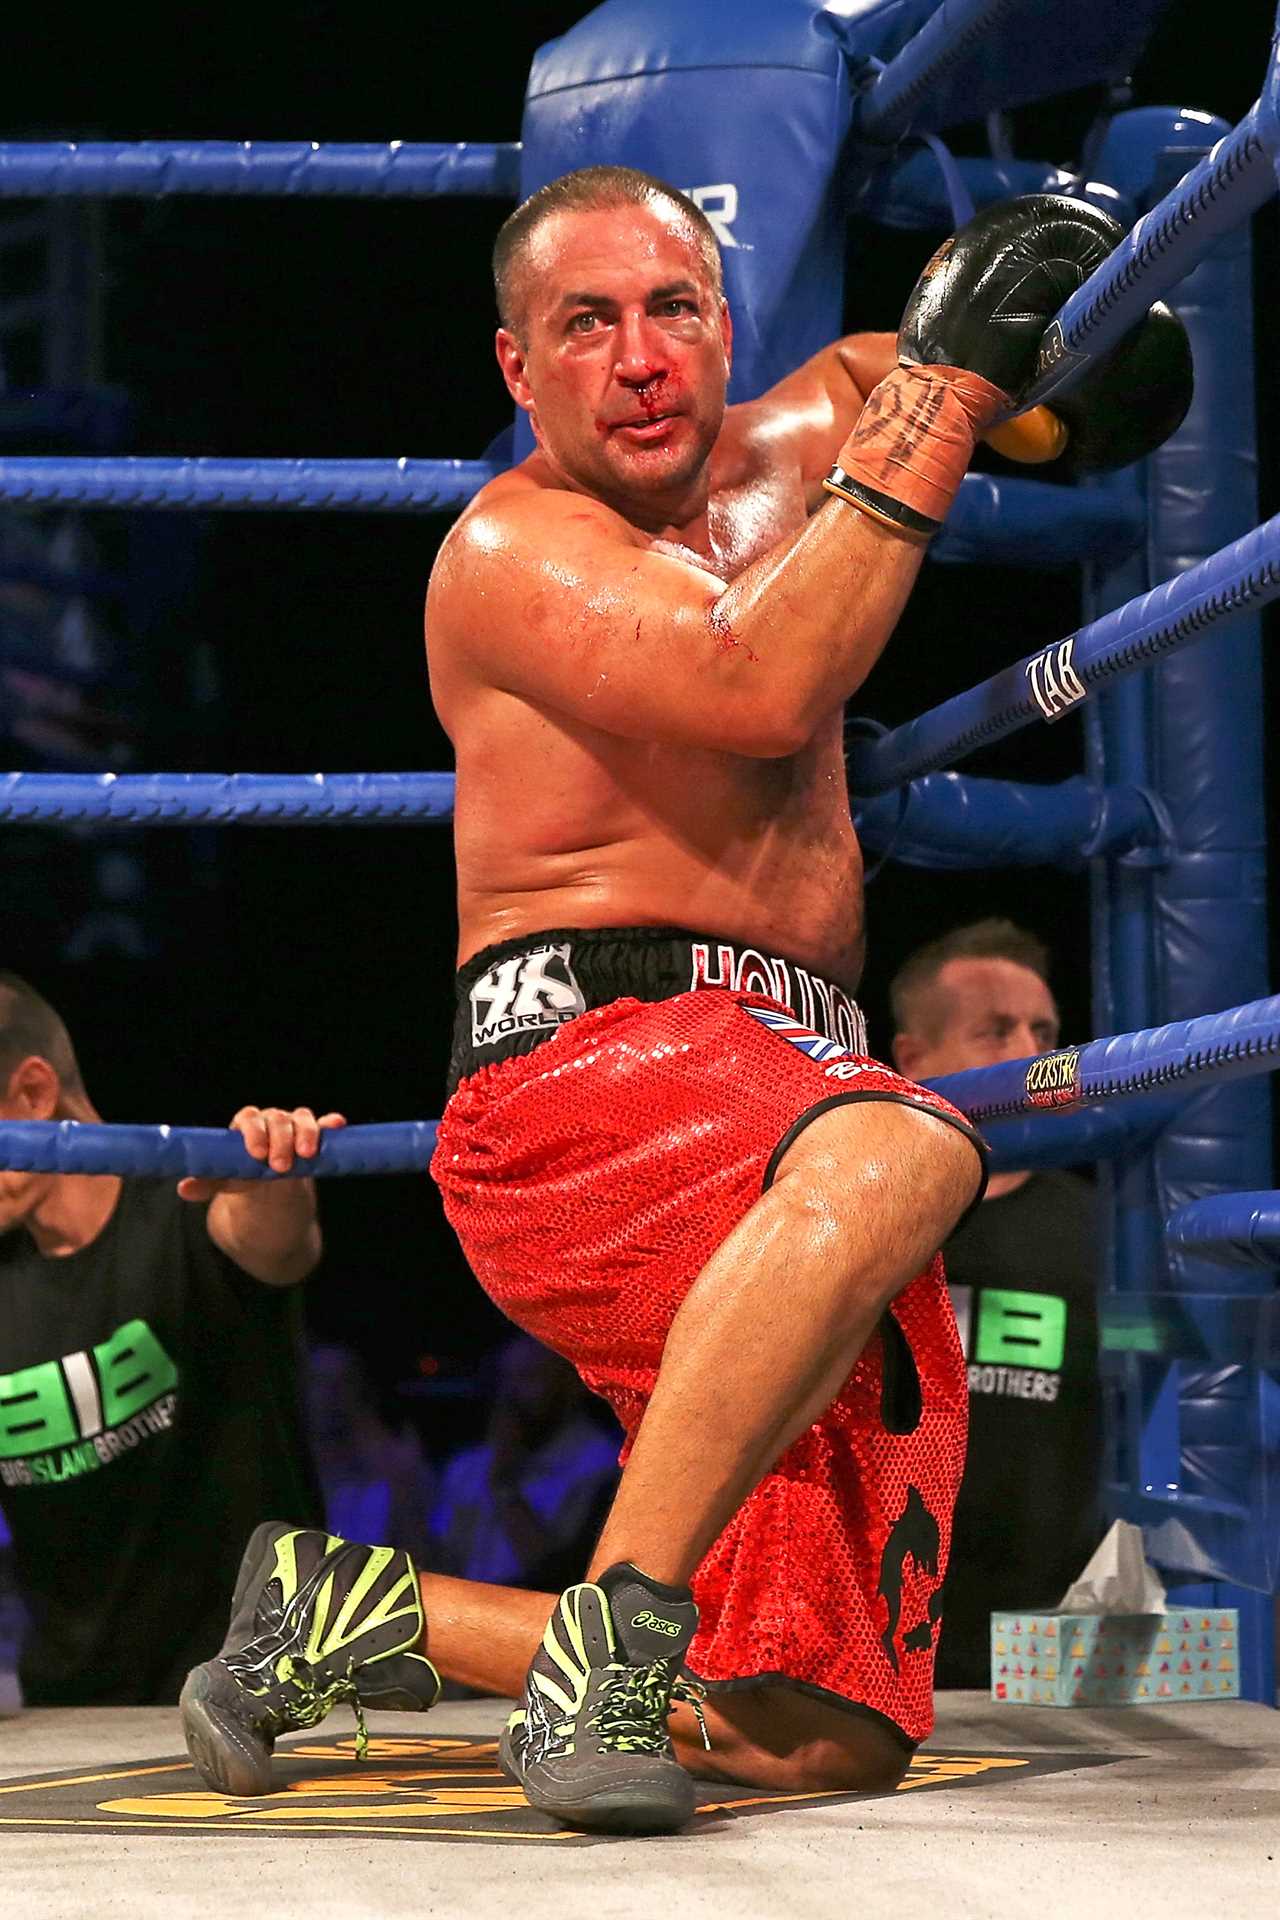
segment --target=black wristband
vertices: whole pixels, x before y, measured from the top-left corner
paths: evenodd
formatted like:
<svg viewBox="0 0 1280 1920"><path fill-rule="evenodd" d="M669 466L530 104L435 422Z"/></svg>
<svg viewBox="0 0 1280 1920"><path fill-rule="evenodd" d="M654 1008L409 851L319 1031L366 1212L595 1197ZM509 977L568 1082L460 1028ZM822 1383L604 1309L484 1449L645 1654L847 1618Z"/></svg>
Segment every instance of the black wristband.
<svg viewBox="0 0 1280 1920"><path fill-rule="evenodd" d="M835 464L821 484L825 490L918 541L929 541L941 530L942 522L929 518L892 497L868 486L849 475L839 464Z"/></svg>

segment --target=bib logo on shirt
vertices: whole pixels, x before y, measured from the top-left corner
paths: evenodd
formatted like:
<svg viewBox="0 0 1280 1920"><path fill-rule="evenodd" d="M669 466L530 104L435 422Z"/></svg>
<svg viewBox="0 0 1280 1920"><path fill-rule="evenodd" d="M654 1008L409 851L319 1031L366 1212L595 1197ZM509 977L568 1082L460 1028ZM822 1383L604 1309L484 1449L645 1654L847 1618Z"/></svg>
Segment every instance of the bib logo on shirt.
<svg viewBox="0 0 1280 1920"><path fill-rule="evenodd" d="M0 1377L0 1485L11 1487L59 1484L111 1463L152 1435L172 1428L177 1402L178 1371L166 1351L145 1321L137 1319L125 1323L90 1351L79 1351Z"/></svg>
<svg viewBox="0 0 1280 1920"><path fill-rule="evenodd" d="M974 1288L950 1284L948 1288L968 1368L970 1394L991 1394L1053 1403L1058 1397L1066 1348L1068 1302L1057 1295L991 1288L977 1289L978 1313L974 1327Z"/></svg>

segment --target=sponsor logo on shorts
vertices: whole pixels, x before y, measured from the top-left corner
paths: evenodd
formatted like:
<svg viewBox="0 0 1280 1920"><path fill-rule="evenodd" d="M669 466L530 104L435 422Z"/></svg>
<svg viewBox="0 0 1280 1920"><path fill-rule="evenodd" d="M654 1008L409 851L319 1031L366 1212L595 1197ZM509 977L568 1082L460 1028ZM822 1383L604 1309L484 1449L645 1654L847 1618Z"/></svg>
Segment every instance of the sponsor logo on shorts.
<svg viewBox="0 0 1280 1920"><path fill-rule="evenodd" d="M642 1627L672 1637L679 1637L681 1629L678 1623L665 1619L645 1610L633 1618L630 1624L634 1627Z"/></svg>
<svg viewBox="0 0 1280 1920"><path fill-rule="evenodd" d="M1080 1049L1072 1048L1042 1055L1032 1062L1026 1073L1025 1088L1030 1104L1040 1107L1054 1107L1072 1104L1082 1094L1079 1069Z"/></svg>
<svg viewBox="0 0 1280 1920"><path fill-rule="evenodd" d="M586 1011L586 1001L570 963L571 948L567 942L550 944L508 957L494 965L475 982L470 991L473 1047L488 1046L519 1032L552 1029Z"/></svg>
<svg viewBox="0 0 1280 1920"><path fill-rule="evenodd" d="M1051 723L1059 719L1087 698L1087 689L1073 666L1074 634L1050 646L1024 663L1023 670L1029 683L1031 693L1045 720Z"/></svg>
<svg viewBox="0 0 1280 1920"><path fill-rule="evenodd" d="M918 1488L909 1483L903 1509L887 1537L882 1554L878 1590L885 1603L888 1618L880 1643L895 1674L900 1674L904 1655L931 1652L942 1611L941 1562L941 1537L939 1525Z"/></svg>
<svg viewBox="0 0 1280 1920"><path fill-rule="evenodd" d="M743 1011L814 1060L819 1062L841 1057L846 1050L835 1042L805 1027L788 1015L771 1008L748 1006Z"/></svg>
<svg viewBox="0 0 1280 1920"><path fill-rule="evenodd" d="M798 1026L835 1043L838 1049L857 1055L867 1054L866 1025L861 1009L838 986L815 975L799 964L749 948L738 948L727 943L693 942L690 989L718 988L737 993L756 993L776 1000L793 1015Z"/></svg>

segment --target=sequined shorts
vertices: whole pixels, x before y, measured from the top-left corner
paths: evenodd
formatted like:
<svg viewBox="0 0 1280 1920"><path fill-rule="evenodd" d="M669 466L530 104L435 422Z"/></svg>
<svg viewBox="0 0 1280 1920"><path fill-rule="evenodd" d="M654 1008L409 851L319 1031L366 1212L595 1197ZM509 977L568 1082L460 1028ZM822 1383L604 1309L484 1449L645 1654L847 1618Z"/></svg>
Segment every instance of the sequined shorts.
<svg viewBox="0 0 1280 1920"><path fill-rule="evenodd" d="M775 998L710 985L655 1002L627 994L549 1027L535 1047L466 1074L447 1103L432 1165L450 1221L481 1284L508 1317L567 1358L614 1410L630 1442L654 1387L670 1322L702 1267L768 1186L787 1147L820 1112L853 1101L892 1101L923 1109L981 1142L949 1103L806 1026ZM952 1513L962 1471L967 1423L967 1375L938 1257L896 1298L831 1408L786 1451L737 1512L693 1577L701 1621L687 1664L713 1690L785 1683L876 1718L910 1748L932 1728L932 1671Z"/></svg>

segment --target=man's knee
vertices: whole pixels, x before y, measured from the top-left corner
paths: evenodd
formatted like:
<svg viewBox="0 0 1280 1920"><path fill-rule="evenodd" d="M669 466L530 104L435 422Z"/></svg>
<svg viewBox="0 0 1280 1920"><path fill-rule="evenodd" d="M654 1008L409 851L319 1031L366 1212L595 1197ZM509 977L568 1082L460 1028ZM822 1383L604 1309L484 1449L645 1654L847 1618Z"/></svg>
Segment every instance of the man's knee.
<svg viewBox="0 0 1280 1920"><path fill-rule="evenodd" d="M967 1134L930 1111L897 1101L870 1100L838 1106L816 1116L784 1153L775 1174L775 1189L808 1211L821 1215L845 1213L866 1225L883 1246L886 1238L912 1243L923 1265L935 1253L977 1194L982 1172L979 1152Z"/></svg>
<svg viewBox="0 0 1280 1920"><path fill-rule="evenodd" d="M909 1766L910 1754L902 1738L874 1719L780 1687L720 1698L706 1707L713 1746L708 1753L680 1710L673 1724L683 1760L697 1772L718 1780L791 1793L846 1792L887 1793L897 1787Z"/></svg>
<svg viewBox="0 0 1280 1920"><path fill-rule="evenodd" d="M911 1757L899 1747L886 1739L874 1742L818 1739L794 1750L780 1762L788 1778L788 1790L798 1792L852 1792L883 1793L892 1792L906 1775Z"/></svg>

